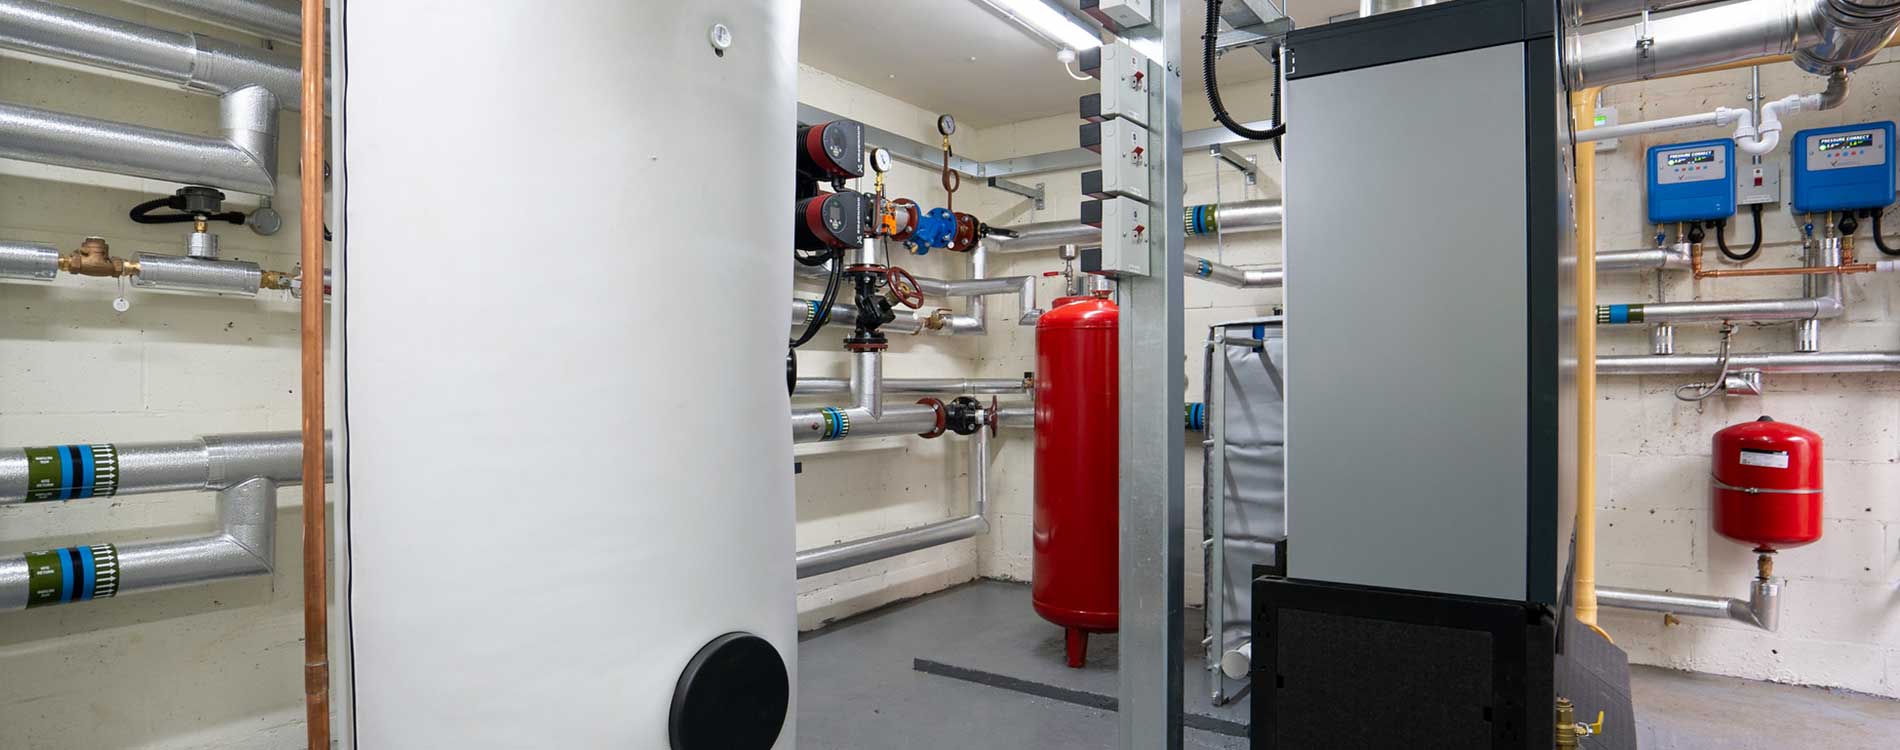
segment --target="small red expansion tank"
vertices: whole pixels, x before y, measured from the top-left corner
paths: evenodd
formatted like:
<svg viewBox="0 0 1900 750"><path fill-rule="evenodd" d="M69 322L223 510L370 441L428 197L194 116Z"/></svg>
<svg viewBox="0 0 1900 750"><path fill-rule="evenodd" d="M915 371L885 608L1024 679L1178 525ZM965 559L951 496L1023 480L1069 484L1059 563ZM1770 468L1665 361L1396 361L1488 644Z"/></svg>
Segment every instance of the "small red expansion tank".
<svg viewBox="0 0 1900 750"><path fill-rule="evenodd" d="M1040 616L1065 629L1068 666L1081 667L1085 658L1088 632L1114 632L1118 624L1119 484L1118 311L1113 301L1093 296L1059 298L1037 324L1032 604Z"/></svg>
<svg viewBox="0 0 1900 750"><path fill-rule="evenodd" d="M1817 433L1763 416L1760 420L1730 426L1714 434L1712 449L1712 481L1714 529L1720 534L1766 551L1809 544L1822 536L1823 466L1822 439Z"/></svg>

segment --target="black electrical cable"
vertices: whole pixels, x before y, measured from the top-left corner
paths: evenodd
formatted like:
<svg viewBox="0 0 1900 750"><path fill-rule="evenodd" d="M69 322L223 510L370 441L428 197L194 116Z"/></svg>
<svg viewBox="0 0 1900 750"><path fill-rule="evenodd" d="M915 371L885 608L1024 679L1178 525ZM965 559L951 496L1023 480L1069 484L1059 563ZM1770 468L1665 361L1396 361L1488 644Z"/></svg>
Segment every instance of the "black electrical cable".
<svg viewBox="0 0 1900 750"><path fill-rule="evenodd" d="M1225 108L1220 97L1216 75L1216 44L1218 33L1220 0L1207 0L1207 21L1203 47L1204 81L1206 95L1211 109L1217 120L1231 132L1251 140L1273 140L1278 149L1278 139L1286 133L1286 124L1279 121L1278 106L1279 78L1277 64L1274 85L1274 125L1265 130L1252 129L1236 121Z"/></svg>
<svg viewBox="0 0 1900 750"><path fill-rule="evenodd" d="M1880 252L1889 256L1900 256L1900 249L1888 246L1883 236L1882 215L1885 209L1874 209L1872 219L1872 230L1875 245Z"/></svg>
<svg viewBox="0 0 1900 750"><path fill-rule="evenodd" d="M176 195L144 202L136 205L129 212L129 218L137 223L148 224L188 223L196 220L198 215L187 213L164 214L152 215L151 211L168 207L180 210L184 208L183 199ZM241 225L245 223L246 217L242 212L225 212L204 215L207 221L224 221Z"/></svg>
<svg viewBox="0 0 1900 750"><path fill-rule="evenodd" d="M1753 258L1759 253L1762 239L1762 204L1751 204L1751 209L1754 237L1748 250L1742 253L1735 253L1727 246L1725 234L1726 218L1715 223L1717 244L1719 250L1725 258L1737 262L1744 262Z"/></svg>
<svg viewBox="0 0 1900 750"><path fill-rule="evenodd" d="M834 261L825 291L821 298L819 308L811 317L806 330L797 339L790 341L790 347L794 349L810 341L828 321L831 309L835 303L843 274L843 252L835 250L828 254L830 260Z"/></svg>

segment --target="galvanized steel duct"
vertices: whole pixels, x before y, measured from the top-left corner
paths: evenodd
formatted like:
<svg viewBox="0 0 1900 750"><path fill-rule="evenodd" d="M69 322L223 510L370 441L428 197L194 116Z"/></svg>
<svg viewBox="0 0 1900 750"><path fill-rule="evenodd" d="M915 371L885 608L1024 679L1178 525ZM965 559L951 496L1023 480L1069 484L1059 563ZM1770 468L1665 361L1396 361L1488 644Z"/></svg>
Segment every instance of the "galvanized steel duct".
<svg viewBox="0 0 1900 750"><path fill-rule="evenodd" d="M299 64L295 59L259 48L245 46L201 35L163 30L37 0L0 0L0 47L119 71L175 83L188 89L221 95L257 84L271 91L280 105L295 110L301 101Z"/></svg>
<svg viewBox="0 0 1900 750"><path fill-rule="evenodd" d="M296 2L289 0L126 0L132 4L205 22L292 45L300 44L301 30L300 6Z"/></svg>
<svg viewBox="0 0 1900 750"><path fill-rule="evenodd" d="M1576 24L1589 24L1629 17L1639 16L1646 10L1652 13L1658 13L1709 4L1720 0L1582 0L1568 4L1567 11Z"/></svg>
<svg viewBox="0 0 1900 750"><path fill-rule="evenodd" d="M970 436L968 447L969 493L971 498L972 514L919 527L841 543L801 552L796 555L797 578L802 579L974 537L988 532L989 525L985 517L988 505L989 435L987 430L979 430Z"/></svg>
<svg viewBox="0 0 1900 750"><path fill-rule="evenodd" d="M59 266L60 251L55 246L40 243L0 240L0 278L40 281L51 281L55 279Z"/></svg>
<svg viewBox="0 0 1900 750"><path fill-rule="evenodd" d="M1886 44L1900 21L1900 0L1736 0L1586 26L1566 37L1568 72L1573 88L1595 87L1671 75L1720 65L1787 54L1804 70L1820 75L1859 68Z"/></svg>
<svg viewBox="0 0 1900 750"><path fill-rule="evenodd" d="M224 94L219 105L223 138L212 138L97 119L0 102L0 157L196 185L205 185L268 196L275 192L277 131L275 111L277 98L265 88L250 86Z"/></svg>
<svg viewBox="0 0 1900 750"><path fill-rule="evenodd" d="M32 553L0 560L0 611L78 602L131 593L244 577L270 575L273 571L277 501L277 482L257 476L219 490L217 504L220 527L217 533L198 538L119 545L91 544Z"/></svg>

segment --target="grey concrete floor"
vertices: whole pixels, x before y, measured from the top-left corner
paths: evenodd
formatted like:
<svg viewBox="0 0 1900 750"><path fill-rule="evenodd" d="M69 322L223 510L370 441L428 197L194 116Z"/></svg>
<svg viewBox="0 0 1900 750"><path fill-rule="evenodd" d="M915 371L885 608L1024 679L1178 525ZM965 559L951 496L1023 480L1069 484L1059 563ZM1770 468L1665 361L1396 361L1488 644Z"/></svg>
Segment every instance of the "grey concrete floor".
<svg viewBox="0 0 1900 750"><path fill-rule="evenodd" d="M1117 720L1113 711L919 671L913 665L918 658L994 668L1013 652L1025 660L1060 659L1059 630L1037 627L1026 586L982 580L855 617L802 636L799 657L798 739L801 747L828 750L967 750L971 748L1035 748L1039 750L1104 750L1116 747ZM1900 747L1900 702L1833 691L1636 667L1632 684L1640 746L1644 750L1889 750ZM1191 750L1246 749L1243 739L1189 728L1185 746ZM1077 673L1074 687L1090 694L1099 675ZM1031 679L1047 671L1028 664L1021 676Z"/></svg>

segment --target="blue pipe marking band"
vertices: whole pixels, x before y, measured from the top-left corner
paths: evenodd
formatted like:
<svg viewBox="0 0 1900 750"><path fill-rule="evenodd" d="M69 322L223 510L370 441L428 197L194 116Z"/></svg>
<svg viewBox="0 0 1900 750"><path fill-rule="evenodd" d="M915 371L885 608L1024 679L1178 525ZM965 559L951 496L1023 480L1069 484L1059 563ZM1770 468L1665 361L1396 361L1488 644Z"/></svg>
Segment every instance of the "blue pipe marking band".
<svg viewBox="0 0 1900 750"><path fill-rule="evenodd" d="M62 568L61 572L62 576L60 599L61 603L66 603L72 601L74 592L74 576L77 566L72 548L62 548L57 551Z"/></svg>
<svg viewBox="0 0 1900 750"><path fill-rule="evenodd" d="M1625 324L1629 322L1629 305L1625 304L1611 305L1609 309L1610 322L1613 324Z"/></svg>
<svg viewBox="0 0 1900 750"><path fill-rule="evenodd" d="M1258 324L1253 327L1253 338L1257 340L1264 340L1265 336L1266 326L1263 324Z"/></svg>
<svg viewBox="0 0 1900 750"><path fill-rule="evenodd" d="M1200 259L1198 263L1197 274L1200 278L1205 278L1211 275L1211 263L1205 259Z"/></svg>
<svg viewBox="0 0 1900 750"><path fill-rule="evenodd" d="M80 459L80 466L82 477L79 497L86 498L93 498L96 481L95 458L91 445L82 445L77 447L76 452Z"/></svg>
<svg viewBox="0 0 1900 750"><path fill-rule="evenodd" d="M96 592L96 561L92 550L88 547L74 547L75 555L80 559L81 585L78 598L82 600L89 600L93 598Z"/></svg>
<svg viewBox="0 0 1900 750"><path fill-rule="evenodd" d="M816 319L819 313L820 305L819 300L805 300L807 308L807 323Z"/></svg>
<svg viewBox="0 0 1900 750"><path fill-rule="evenodd" d="M835 440L843 437L849 433L849 423L848 418L841 410L834 407L824 407L821 412L825 418L826 426L822 440Z"/></svg>
<svg viewBox="0 0 1900 750"><path fill-rule="evenodd" d="M75 482L75 471L78 462L76 454L71 445L62 445L57 448L61 461L61 479L58 500L70 500L74 496Z"/></svg>

